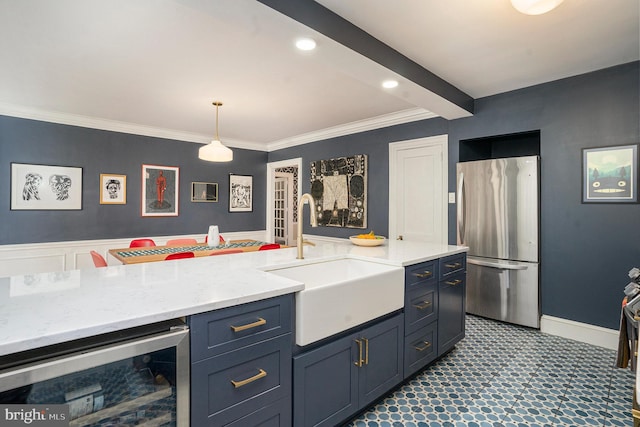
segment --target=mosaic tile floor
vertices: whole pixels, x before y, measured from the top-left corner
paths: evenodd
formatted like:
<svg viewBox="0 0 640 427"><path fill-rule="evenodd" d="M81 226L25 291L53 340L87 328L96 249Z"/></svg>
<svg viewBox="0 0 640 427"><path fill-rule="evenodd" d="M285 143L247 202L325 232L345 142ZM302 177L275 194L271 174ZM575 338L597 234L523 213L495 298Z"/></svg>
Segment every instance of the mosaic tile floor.
<svg viewBox="0 0 640 427"><path fill-rule="evenodd" d="M468 315L466 336L453 351L404 385L395 390L346 426L353 427L447 427L470 426L476 427L619 426L633 426L631 412L634 375L629 369L614 368L615 351L541 333L537 330L506 324Z"/></svg>

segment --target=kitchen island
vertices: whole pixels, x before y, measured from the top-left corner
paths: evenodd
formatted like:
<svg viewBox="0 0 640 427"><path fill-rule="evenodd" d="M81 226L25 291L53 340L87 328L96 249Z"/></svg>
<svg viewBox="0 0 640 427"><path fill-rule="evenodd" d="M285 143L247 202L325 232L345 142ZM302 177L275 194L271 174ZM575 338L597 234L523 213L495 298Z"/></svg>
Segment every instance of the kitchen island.
<svg viewBox="0 0 640 427"><path fill-rule="evenodd" d="M390 241L383 247L358 247L348 243L327 243L305 248L305 260L297 260L295 248L155 263L112 267L97 269L0 278L0 355L7 355L23 351L182 317L213 316L225 309L230 310L250 304L277 300L304 290L304 283L275 275L265 270L282 268L343 258L364 260L399 267L412 266L465 253L466 247L399 241ZM288 338L287 344L290 348L294 341Z"/></svg>

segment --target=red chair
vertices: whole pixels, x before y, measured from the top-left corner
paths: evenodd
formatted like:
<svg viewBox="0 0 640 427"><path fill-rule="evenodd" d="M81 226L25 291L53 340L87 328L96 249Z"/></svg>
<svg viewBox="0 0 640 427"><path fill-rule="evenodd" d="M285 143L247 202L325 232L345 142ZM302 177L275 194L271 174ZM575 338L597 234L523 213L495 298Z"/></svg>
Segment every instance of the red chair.
<svg viewBox="0 0 640 427"><path fill-rule="evenodd" d="M224 244L225 242L225 240L222 235L219 235L220 244ZM208 235L205 235L205 239L204 242L207 243L208 243Z"/></svg>
<svg viewBox="0 0 640 427"><path fill-rule="evenodd" d="M220 249L222 250L217 250L211 253L210 256L220 255L229 254L241 253L244 252L243 250L239 249Z"/></svg>
<svg viewBox="0 0 640 427"><path fill-rule="evenodd" d="M107 263L104 257L97 252L92 250L90 252L94 265L98 268L103 267L107 267Z"/></svg>
<svg viewBox="0 0 640 427"><path fill-rule="evenodd" d="M147 247L156 246L154 240L146 238L142 238L144 239L135 239L130 242L130 244L129 248L140 247Z"/></svg>
<svg viewBox="0 0 640 427"><path fill-rule="evenodd" d="M259 247L259 251L276 249L280 249L282 245L275 243L272 244L266 244Z"/></svg>
<svg viewBox="0 0 640 427"><path fill-rule="evenodd" d="M165 260L171 260L189 258L194 258L195 256L194 252L180 252L176 253L170 254L165 257Z"/></svg>
<svg viewBox="0 0 640 427"><path fill-rule="evenodd" d="M195 245L197 244L197 240L192 238L182 238L178 239L174 239L166 241L166 246L180 246Z"/></svg>

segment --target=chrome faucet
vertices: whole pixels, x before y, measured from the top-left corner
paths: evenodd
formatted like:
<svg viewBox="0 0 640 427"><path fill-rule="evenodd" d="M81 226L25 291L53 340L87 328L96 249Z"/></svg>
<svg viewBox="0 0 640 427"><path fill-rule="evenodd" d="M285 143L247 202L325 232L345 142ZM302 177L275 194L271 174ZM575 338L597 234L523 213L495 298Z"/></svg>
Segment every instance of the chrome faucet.
<svg viewBox="0 0 640 427"><path fill-rule="evenodd" d="M310 207L310 221L312 228L317 226L316 208L315 203L312 197L309 193L304 193L300 198L298 205L297 216L298 221L297 224L297 259L303 259L303 243L302 231L303 227L302 224L303 220L302 219L303 205L308 202Z"/></svg>

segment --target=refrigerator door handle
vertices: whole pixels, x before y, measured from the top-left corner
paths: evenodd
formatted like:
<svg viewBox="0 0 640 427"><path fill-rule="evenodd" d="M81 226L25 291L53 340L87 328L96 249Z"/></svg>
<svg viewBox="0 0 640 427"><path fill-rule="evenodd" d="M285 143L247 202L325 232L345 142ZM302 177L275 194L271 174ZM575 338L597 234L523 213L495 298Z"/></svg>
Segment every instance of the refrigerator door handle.
<svg viewBox="0 0 640 427"><path fill-rule="evenodd" d="M467 259L467 263L480 266L489 267L500 269L509 270L524 270L528 269L528 265L520 264L517 265L504 263L481 260L476 259L468 257Z"/></svg>
<svg viewBox="0 0 640 427"><path fill-rule="evenodd" d="M457 217L458 239L458 244L464 244L465 231L464 210L464 174L461 172L459 175L457 194Z"/></svg>

